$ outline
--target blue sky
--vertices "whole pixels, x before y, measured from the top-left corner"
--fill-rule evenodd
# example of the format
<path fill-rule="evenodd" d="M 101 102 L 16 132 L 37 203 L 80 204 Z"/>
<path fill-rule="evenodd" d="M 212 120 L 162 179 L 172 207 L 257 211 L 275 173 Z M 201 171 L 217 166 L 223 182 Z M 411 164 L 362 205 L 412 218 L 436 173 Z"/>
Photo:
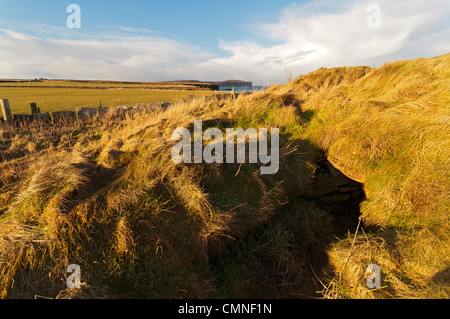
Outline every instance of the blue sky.
<path fill-rule="evenodd" d="M 82 31 L 89 32 L 100 26 L 119 26 L 151 30 L 184 41 L 198 45 L 202 48 L 213 51 L 217 49 L 217 39 L 231 40 L 237 37 L 244 38 L 251 36 L 251 23 L 263 20 L 274 20 L 283 7 L 292 3 L 292 0 L 271 0 L 249 1 L 236 0 L 218 1 L 205 0 L 197 1 L 180 0 L 176 1 L 119 1 L 104 0 L 88 1 L 82 0 L 76 1 L 46 0 L 42 1 L 28 0 L 0 1 L 0 21 L 23 23 L 33 23 L 48 24 L 54 26 L 65 26 L 67 16 L 66 9 L 69 4 L 74 3 L 78 4 L 82 10 Z"/>
<path fill-rule="evenodd" d="M 395 1 L 332 1 L 328 0 L 306 1 L 269 0 L 247 1 L 228 0 L 224 1 L 136 1 L 74 0 L 70 1 L 52 0 L 35 1 L 27 0 L 0 0 L 0 78 L 26 78 L 33 77 L 125 80 L 148 81 L 189 79 L 208 80 L 223 80 L 234 78 L 253 81 L 258 84 L 271 84 L 285 81 L 285 70 L 292 70 L 295 77 L 323 66 L 360 65 L 376 66 L 388 61 L 440 55 L 450 52 L 449 2 L 444 0 L 414 1 L 405 0 Z M 66 27 L 67 7 L 72 2 L 81 7 L 81 29 L 70 29 Z M 380 8 L 380 28 L 369 28 L 367 22 L 372 13 L 367 10 L 372 3 Z"/>

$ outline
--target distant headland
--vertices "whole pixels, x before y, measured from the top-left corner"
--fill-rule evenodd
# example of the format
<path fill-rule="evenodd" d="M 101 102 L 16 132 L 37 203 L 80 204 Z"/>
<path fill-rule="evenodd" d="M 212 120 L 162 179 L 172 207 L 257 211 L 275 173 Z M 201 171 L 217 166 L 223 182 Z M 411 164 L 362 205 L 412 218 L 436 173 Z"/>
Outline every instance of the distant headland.
<path fill-rule="evenodd" d="M 178 81 L 172 81 L 170 82 L 189 83 L 207 83 L 221 87 L 223 86 L 228 87 L 236 86 L 237 87 L 251 87 L 253 83 L 250 81 L 236 80 L 216 81 L 207 81 L 187 80 L 180 80 Z"/>

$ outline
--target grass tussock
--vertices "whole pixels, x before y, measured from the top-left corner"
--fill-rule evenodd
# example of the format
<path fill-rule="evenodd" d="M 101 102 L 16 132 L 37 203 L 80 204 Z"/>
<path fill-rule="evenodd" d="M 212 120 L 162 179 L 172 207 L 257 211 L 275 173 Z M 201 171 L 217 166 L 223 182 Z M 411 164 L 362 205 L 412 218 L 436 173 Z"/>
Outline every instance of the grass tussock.
<path fill-rule="evenodd" d="M 178 102 L 167 110 L 94 120 L 60 127 L 33 124 L 14 129 L 4 123 L 0 129 L 0 297 L 5 298 L 214 298 L 218 297 L 329 298 L 448 298 L 449 236 L 448 204 L 449 184 L 449 54 L 438 58 L 398 62 L 373 69 L 366 67 L 322 69 L 266 91 L 228 101 L 198 98 L 187 102 Z M 280 170 L 274 175 L 260 175 L 260 164 L 176 164 L 171 160 L 172 132 L 179 127 L 193 128 L 193 120 L 200 119 L 210 127 L 234 127 L 251 128 L 276 127 L 280 129 Z M 311 198 L 314 175 L 324 157 L 349 177 L 363 183 L 367 199 L 362 202 L 360 223 L 356 229 L 357 217 L 331 206 L 318 205 Z M 382 269 L 383 288 L 370 291 L 365 285 L 365 270 L 372 262 Z M 67 267 L 77 263 L 82 269 L 82 289 L 69 290 L 66 285 Z"/>

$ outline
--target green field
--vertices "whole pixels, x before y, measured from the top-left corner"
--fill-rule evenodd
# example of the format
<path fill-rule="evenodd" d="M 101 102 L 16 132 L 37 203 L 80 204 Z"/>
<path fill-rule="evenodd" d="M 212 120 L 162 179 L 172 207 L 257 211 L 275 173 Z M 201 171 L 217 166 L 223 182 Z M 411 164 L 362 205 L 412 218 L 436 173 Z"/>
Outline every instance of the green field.
<path fill-rule="evenodd" d="M 0 98 L 9 100 L 13 114 L 27 114 L 31 112 L 30 107 L 30 103 L 35 102 L 42 112 L 49 112 L 71 110 L 75 110 L 81 107 L 89 107 L 98 106 L 100 101 L 103 106 L 112 107 L 122 105 L 130 105 L 138 103 L 165 102 L 169 102 L 175 99 L 181 99 L 188 98 L 190 94 L 199 97 L 220 93 L 215 91 L 196 91 L 174 90 L 151 90 L 101 89 L 47 88 L 0 87 Z"/>
<path fill-rule="evenodd" d="M 147 89 L 157 89 L 186 90 L 194 90 L 200 86 L 206 84 L 198 82 L 193 83 L 183 82 L 131 82 L 109 81 L 85 81 L 63 80 L 44 80 L 40 81 L 26 80 L 0 80 L 0 87 L 12 87 L 10 86 L 19 87 L 68 87 L 91 88 L 118 88 Z"/>

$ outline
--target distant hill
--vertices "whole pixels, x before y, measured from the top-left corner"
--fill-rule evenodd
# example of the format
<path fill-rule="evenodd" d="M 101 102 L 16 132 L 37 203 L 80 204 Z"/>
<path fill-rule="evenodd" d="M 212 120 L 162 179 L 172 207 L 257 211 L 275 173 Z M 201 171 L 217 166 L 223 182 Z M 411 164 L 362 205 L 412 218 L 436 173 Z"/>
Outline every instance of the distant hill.
<path fill-rule="evenodd" d="M 252 86 L 252 82 L 239 80 L 225 80 L 227 81 L 215 82 L 213 83 L 220 86 Z"/>
<path fill-rule="evenodd" d="M 194 80 L 180 80 L 176 81 L 171 81 L 171 83 L 193 83 L 198 84 L 196 83 L 209 84 L 221 86 L 252 86 L 252 82 L 250 81 L 236 80 L 216 81 L 208 82 L 207 80 L 206 82 Z"/>

